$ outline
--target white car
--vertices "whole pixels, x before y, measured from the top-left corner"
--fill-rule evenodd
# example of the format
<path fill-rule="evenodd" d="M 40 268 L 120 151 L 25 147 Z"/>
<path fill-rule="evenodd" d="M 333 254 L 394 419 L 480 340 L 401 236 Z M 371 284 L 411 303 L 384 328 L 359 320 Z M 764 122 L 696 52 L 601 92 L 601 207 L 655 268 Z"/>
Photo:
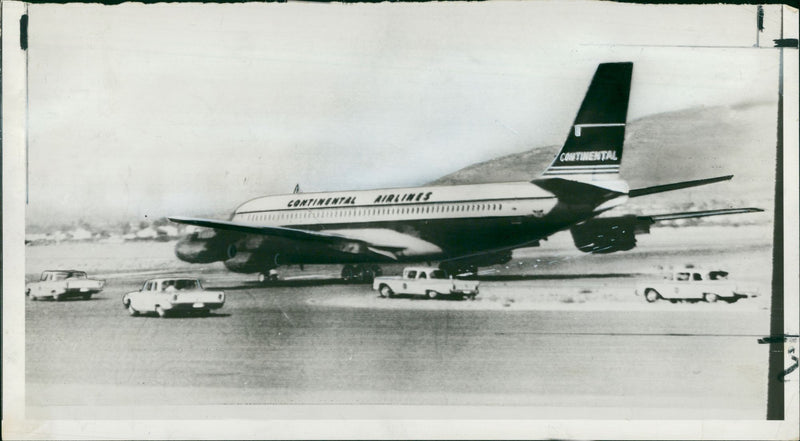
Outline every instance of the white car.
<path fill-rule="evenodd" d="M 695 269 L 687 269 L 668 274 L 661 280 L 649 281 L 637 284 L 636 295 L 643 295 L 646 300 L 651 303 L 661 299 L 673 301 L 682 300 L 703 300 L 711 304 L 721 299 L 730 302 L 734 302 L 740 298 L 755 297 L 756 293 L 746 293 L 738 287 L 736 283 L 727 280 L 728 272 L 719 270 L 713 271 L 702 271 Z"/>
<path fill-rule="evenodd" d="M 147 312 L 155 312 L 161 317 L 165 317 L 169 311 L 192 311 L 207 314 L 213 309 L 221 308 L 225 301 L 225 292 L 205 290 L 198 279 L 186 278 L 158 278 L 146 281 L 140 290 L 125 294 L 122 300 L 123 304 L 132 316 Z"/>
<path fill-rule="evenodd" d="M 47 270 L 42 272 L 41 276 L 39 281 L 30 282 L 26 287 L 26 295 L 32 300 L 36 300 L 49 297 L 57 301 L 67 298 L 74 297 L 80 297 L 86 300 L 90 299 L 92 295 L 100 292 L 103 288 L 105 282 L 102 280 L 89 279 L 86 272 L 74 270 Z"/>
<path fill-rule="evenodd" d="M 398 294 L 424 295 L 432 299 L 443 295 L 474 299 L 479 293 L 479 282 L 466 280 L 455 279 L 451 277 L 442 269 L 426 267 L 406 267 L 403 272 L 402 276 L 388 276 L 376 277 L 373 282 L 373 289 L 379 292 L 381 297 L 390 298 Z"/>

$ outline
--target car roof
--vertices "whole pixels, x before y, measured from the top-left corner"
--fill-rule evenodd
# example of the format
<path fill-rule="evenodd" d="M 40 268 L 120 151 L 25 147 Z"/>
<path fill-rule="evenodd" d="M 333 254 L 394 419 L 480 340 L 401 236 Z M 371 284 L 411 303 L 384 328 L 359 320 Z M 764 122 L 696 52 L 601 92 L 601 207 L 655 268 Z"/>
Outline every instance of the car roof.
<path fill-rule="evenodd" d="M 85 273 L 87 272 L 82 270 L 66 269 L 58 269 L 56 270 L 44 270 L 43 273 L 54 272 L 76 272 Z"/>

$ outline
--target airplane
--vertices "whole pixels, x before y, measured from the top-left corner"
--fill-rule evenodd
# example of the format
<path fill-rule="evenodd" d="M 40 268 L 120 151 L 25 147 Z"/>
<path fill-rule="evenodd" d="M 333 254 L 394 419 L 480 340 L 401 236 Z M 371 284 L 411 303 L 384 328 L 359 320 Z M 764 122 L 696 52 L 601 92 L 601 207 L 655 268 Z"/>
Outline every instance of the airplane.
<path fill-rule="evenodd" d="M 341 277 L 349 281 L 368 281 L 381 273 L 380 265 L 401 262 L 436 262 L 450 274 L 476 273 L 479 267 L 506 263 L 511 260 L 513 249 L 537 246 L 548 237 L 560 231 L 570 230 L 575 246 L 582 252 L 599 254 L 630 250 L 636 246 L 636 235 L 648 233 L 651 225 L 661 221 L 764 211 L 757 208 L 733 208 L 637 216 L 597 217 L 632 198 L 730 180 L 731 175 L 631 189 L 619 175 L 622 158 L 633 62 L 599 63 L 563 147 L 543 174 L 531 181 L 309 193 L 302 193 L 297 186 L 294 193 L 260 197 L 238 205 L 228 221 L 175 216 L 168 218 L 173 222 L 206 228 L 180 239 L 175 250 L 178 259 L 193 263 L 221 262 L 232 272 L 259 273 L 259 281 L 266 281 L 282 265 L 344 264 Z"/>

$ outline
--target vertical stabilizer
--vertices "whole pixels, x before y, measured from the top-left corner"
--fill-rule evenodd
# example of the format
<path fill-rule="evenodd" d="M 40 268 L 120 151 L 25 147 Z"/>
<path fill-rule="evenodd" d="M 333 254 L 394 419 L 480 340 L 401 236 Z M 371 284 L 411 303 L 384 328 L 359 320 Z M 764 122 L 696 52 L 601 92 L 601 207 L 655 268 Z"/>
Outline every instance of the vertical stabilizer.
<path fill-rule="evenodd" d="M 633 63 L 629 62 L 599 64 L 597 69 L 562 149 L 542 177 L 559 177 L 572 180 L 586 180 L 617 179 L 622 156 Z"/>

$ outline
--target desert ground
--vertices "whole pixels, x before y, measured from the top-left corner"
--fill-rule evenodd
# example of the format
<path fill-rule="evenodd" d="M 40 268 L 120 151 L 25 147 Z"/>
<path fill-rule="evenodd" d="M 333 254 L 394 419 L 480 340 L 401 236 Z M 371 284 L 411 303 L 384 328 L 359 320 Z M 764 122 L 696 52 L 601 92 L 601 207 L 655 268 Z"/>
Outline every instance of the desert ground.
<path fill-rule="evenodd" d="M 180 409 L 164 416 L 160 406 L 226 405 L 213 418 L 237 408 L 237 416 L 263 417 L 304 405 L 350 405 L 336 408 L 344 416 L 370 406 L 368 414 L 390 419 L 397 405 L 416 417 L 440 417 L 455 410 L 479 408 L 479 417 L 570 418 L 765 418 L 768 350 L 756 340 L 768 334 L 772 231 L 769 225 L 655 228 L 633 251 L 604 255 L 585 255 L 575 250 L 569 234 L 558 234 L 537 248 L 517 250 L 511 263 L 480 270 L 481 293 L 475 301 L 379 298 L 369 285 L 345 284 L 338 278 L 339 266 L 281 267 L 281 281 L 269 286 L 258 285 L 254 275 L 231 274 L 219 264 L 193 266 L 178 261 L 173 254 L 174 242 L 140 242 L 121 244 L 83 243 L 26 247 L 26 274 L 32 280 L 43 269 L 76 268 L 106 280 L 106 288 L 90 300 L 26 302 L 26 409 L 31 418 L 120 418 L 119 409 L 125 409 L 125 418 L 181 418 Z M 209 316 L 130 317 L 120 303 L 124 293 L 138 289 L 146 278 L 167 274 L 192 274 L 203 279 L 205 286 L 226 291 L 226 305 Z M 732 279 L 756 296 L 732 302 L 647 302 L 633 292 L 637 283 L 686 266 L 729 271 Z M 398 274 L 403 266 L 386 266 L 385 273 Z"/>

